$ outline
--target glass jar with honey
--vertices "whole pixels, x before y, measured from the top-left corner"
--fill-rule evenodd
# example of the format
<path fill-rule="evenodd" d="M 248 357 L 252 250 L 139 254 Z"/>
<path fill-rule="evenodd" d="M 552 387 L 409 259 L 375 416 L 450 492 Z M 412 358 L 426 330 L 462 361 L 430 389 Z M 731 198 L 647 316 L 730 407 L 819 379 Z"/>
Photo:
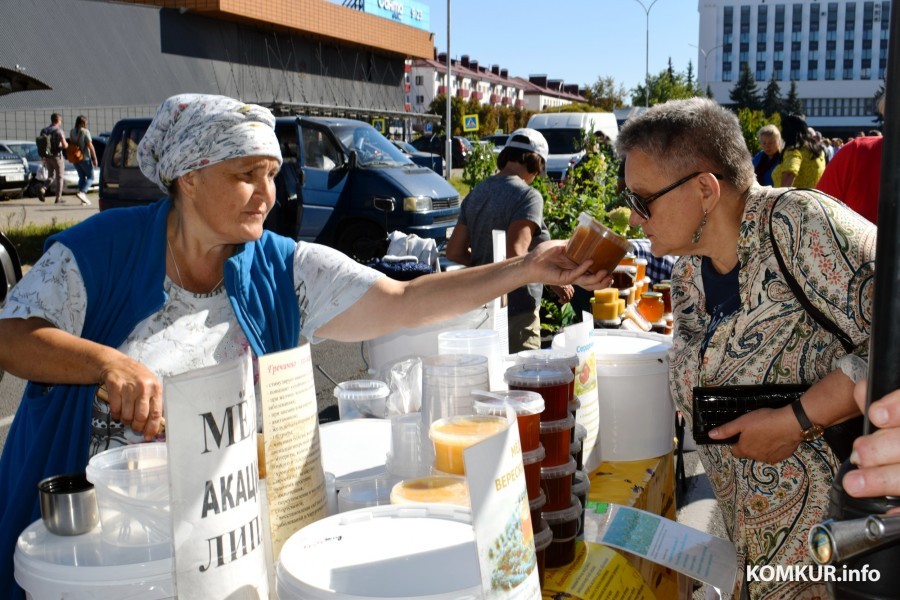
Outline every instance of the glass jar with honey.
<path fill-rule="evenodd" d="M 655 323 L 661 320 L 664 313 L 664 305 L 662 292 L 644 292 L 641 296 L 638 306 L 639 312 L 651 323 Z"/>

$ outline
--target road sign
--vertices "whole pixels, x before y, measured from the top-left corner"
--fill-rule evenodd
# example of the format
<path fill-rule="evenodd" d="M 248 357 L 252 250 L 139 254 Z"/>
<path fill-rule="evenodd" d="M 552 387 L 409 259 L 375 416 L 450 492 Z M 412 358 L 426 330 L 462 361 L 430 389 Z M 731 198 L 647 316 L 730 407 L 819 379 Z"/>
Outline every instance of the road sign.
<path fill-rule="evenodd" d="M 381 118 L 377 118 L 372 120 L 372 126 L 378 131 L 383 134 L 386 132 L 385 126 L 385 119 Z"/>
<path fill-rule="evenodd" d="M 498 128 L 498 129 L 495 130 L 494 134 L 497 135 L 501 135 L 504 133 L 503 129 Z"/>
<path fill-rule="evenodd" d="M 472 115 L 463 115 L 464 125 L 463 130 L 467 132 L 473 131 L 477 131 L 479 128 L 479 119 L 477 113 Z"/>
<path fill-rule="evenodd" d="M 433 123 L 431 122 L 425 122 L 424 125 L 423 129 L 424 133 L 425 133 L 429 134 L 433 132 Z"/>

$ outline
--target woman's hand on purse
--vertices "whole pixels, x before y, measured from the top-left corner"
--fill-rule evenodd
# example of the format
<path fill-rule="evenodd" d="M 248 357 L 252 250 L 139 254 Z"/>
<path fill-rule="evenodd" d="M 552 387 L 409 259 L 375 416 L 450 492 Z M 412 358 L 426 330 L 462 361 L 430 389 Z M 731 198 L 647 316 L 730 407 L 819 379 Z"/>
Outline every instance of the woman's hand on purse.
<path fill-rule="evenodd" d="M 846 474 L 842 482 L 843 486 L 852 497 L 878 497 L 887 495 L 896 496 L 900 495 L 900 390 L 896 390 L 871 404 L 868 413 L 871 423 L 880 429 L 872 434 L 858 438 L 854 444 L 850 461 L 859 468 Z M 861 410 L 865 410 L 866 390 L 866 382 L 861 382 L 855 387 L 854 396 Z M 891 513 L 900 514 L 900 509 L 894 509 Z"/>
<path fill-rule="evenodd" d="M 748 413 L 711 431 L 709 436 L 715 439 L 726 439 L 740 433 L 738 441 L 731 446 L 732 454 L 738 458 L 745 458 L 775 464 L 790 457 L 797 449 L 801 441 L 799 426 L 791 408 L 787 406 L 779 409 L 762 408 Z"/>

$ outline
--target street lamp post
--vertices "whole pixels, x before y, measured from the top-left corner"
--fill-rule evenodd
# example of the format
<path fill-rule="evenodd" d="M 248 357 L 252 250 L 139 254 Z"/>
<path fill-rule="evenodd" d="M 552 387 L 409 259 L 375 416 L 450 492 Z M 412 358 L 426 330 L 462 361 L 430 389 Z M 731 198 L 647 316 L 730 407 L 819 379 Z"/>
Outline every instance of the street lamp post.
<path fill-rule="evenodd" d="M 452 61 L 450 49 L 451 31 L 451 0 L 447 0 L 447 59 L 446 104 L 445 109 L 446 113 L 445 142 L 445 163 L 446 179 L 449 181 L 451 177 L 452 167 L 452 142 L 451 109 L 452 75 Z"/>
<path fill-rule="evenodd" d="M 642 8 L 645 12 L 646 20 L 646 37 L 645 60 L 645 107 L 649 107 L 649 12 L 658 0 L 653 0 L 649 5 L 645 5 L 643 0 L 635 0 Z"/>
<path fill-rule="evenodd" d="M 689 44 L 689 46 L 697 48 L 703 57 L 704 63 L 704 82 L 708 87 L 708 56 L 713 53 L 717 49 L 722 48 L 725 44 L 720 44 L 713 47 L 707 50 L 705 50 L 694 44 Z"/>

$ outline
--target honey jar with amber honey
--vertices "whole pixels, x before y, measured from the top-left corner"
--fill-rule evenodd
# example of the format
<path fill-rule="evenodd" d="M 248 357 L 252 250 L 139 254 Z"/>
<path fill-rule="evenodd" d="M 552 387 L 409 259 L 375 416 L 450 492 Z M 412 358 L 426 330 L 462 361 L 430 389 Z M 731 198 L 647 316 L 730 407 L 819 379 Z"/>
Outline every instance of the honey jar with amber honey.
<path fill-rule="evenodd" d="M 637 306 L 639 311 L 644 318 L 651 323 L 656 323 L 662 319 L 664 312 L 663 295 L 659 292 L 646 292 L 641 295 L 640 301 Z"/>
<path fill-rule="evenodd" d="M 589 270 L 594 273 L 602 271 L 611 272 L 630 248 L 627 239 L 617 234 L 583 211 L 579 216 L 577 225 L 572 237 L 566 246 L 565 253 L 568 258 L 579 264 L 588 259 L 592 259 L 592 264 Z"/>

